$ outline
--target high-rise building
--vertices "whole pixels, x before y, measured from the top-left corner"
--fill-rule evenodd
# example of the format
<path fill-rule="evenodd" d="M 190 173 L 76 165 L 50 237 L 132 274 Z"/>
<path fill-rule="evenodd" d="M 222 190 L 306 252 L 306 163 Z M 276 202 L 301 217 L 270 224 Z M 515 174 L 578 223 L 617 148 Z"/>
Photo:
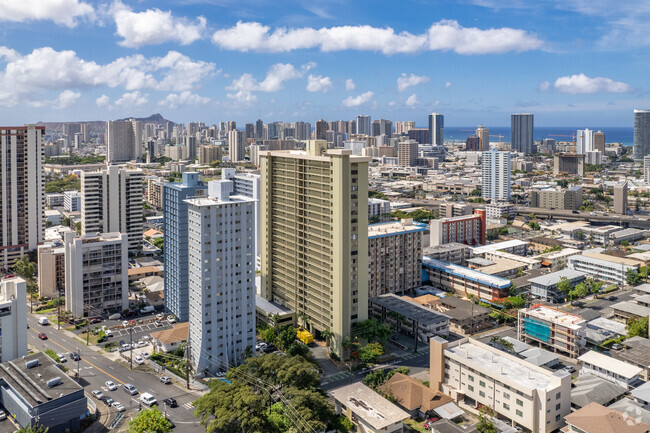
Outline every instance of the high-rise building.
<path fill-rule="evenodd" d="M 54 247 L 51 243 L 47 243 L 38 247 L 37 254 L 37 269 L 39 293 L 39 297 L 46 297 L 52 299 L 62 296 L 65 289 L 65 248 L 61 247 Z"/>
<path fill-rule="evenodd" d="M 614 213 L 623 215 L 627 215 L 628 207 L 628 184 L 626 181 L 613 186 L 613 203 Z"/>
<path fill-rule="evenodd" d="M 328 129 L 328 122 L 323 119 L 320 119 L 316 121 L 315 128 L 315 137 L 313 137 L 317 140 L 326 140 L 326 133 Z"/>
<path fill-rule="evenodd" d="M 479 151 L 480 149 L 480 140 L 478 136 L 474 134 L 473 134 L 466 139 L 466 150 L 469 151 Z"/>
<path fill-rule="evenodd" d="M 259 174 L 247 173 L 236 173 L 235 169 L 231 168 L 224 168 L 222 171 L 222 180 L 231 180 L 233 183 L 233 194 L 241 196 L 251 198 L 255 201 L 254 206 L 254 225 L 256 269 L 259 269 L 261 261 L 260 252 L 260 191 L 260 183 L 261 177 Z"/>
<path fill-rule="evenodd" d="M 188 206 L 186 200 L 205 195 L 206 187 L 203 182 L 199 181 L 198 172 L 183 172 L 181 182 L 163 184 L 163 236 L 165 252 L 164 259 L 165 276 L 164 281 L 164 293 L 165 307 L 182 321 L 189 321 L 189 315 L 188 233 Z"/>
<path fill-rule="evenodd" d="M 601 131 L 598 131 L 594 133 L 593 138 L 593 150 L 601 152 L 602 155 L 605 155 L 605 145 L 606 147 L 605 133 Z"/>
<path fill-rule="evenodd" d="M 45 133 L 45 126 L 26 125 L 22 127 L 0 127 L 0 269 L 7 269 L 11 267 L 15 259 L 36 248 L 43 239 L 44 222 L 43 165 L 43 137 Z"/>
<path fill-rule="evenodd" d="M 576 137 L 576 153 L 581 154 L 586 154 L 586 153 L 594 150 L 594 130 L 584 129 L 586 130 L 577 130 Z"/>
<path fill-rule="evenodd" d="M 89 317 L 103 314 L 107 311 L 114 312 L 121 312 L 128 308 L 129 289 L 128 284 L 128 247 L 127 236 L 119 232 L 96 234 L 89 234 L 79 237 L 73 232 L 66 232 L 64 236 L 65 258 L 65 310 L 72 312 L 73 317 Z"/>
<path fill-rule="evenodd" d="M 24 358 L 28 353 L 27 322 L 26 283 L 24 279 L 17 277 L 12 278 L 6 278 L 0 281 L 0 329 L 2 332 L 2 339 L 0 339 L 0 361 L 4 363 L 19 358 Z"/>
<path fill-rule="evenodd" d="M 539 148 L 539 153 L 555 154 L 556 143 L 555 139 L 549 138 L 544 138 L 543 140 L 542 138 Z"/>
<path fill-rule="evenodd" d="M 517 113 L 511 115 L 511 150 L 529 154 L 534 152 L 534 115 L 529 113 Z"/>
<path fill-rule="evenodd" d="M 351 151 L 340 149 L 327 150 L 325 141 L 308 141 L 306 152 L 262 152 L 260 157 L 262 181 L 261 217 L 262 297 L 293 310 L 307 328 L 317 333 L 326 330 L 333 332 L 333 349 L 341 355 L 343 338 L 350 335 L 352 323 L 367 319 L 368 311 L 368 228 L 368 157 L 351 156 Z"/>
<path fill-rule="evenodd" d="M 431 220 L 430 245 L 435 246 L 451 243 L 460 243 L 475 246 L 484 245 L 486 241 L 486 228 L 487 226 L 485 210 L 480 209 L 476 209 L 473 214 L 441 219 Z"/>
<path fill-rule="evenodd" d="M 427 145 L 431 142 L 428 128 L 412 128 L 407 132 L 409 140 L 414 140 L 418 143 L 423 145 Z"/>
<path fill-rule="evenodd" d="M 259 140 L 263 139 L 264 124 L 262 120 L 258 119 L 255 124 L 254 129 L 254 139 Z"/>
<path fill-rule="evenodd" d="M 396 124 L 396 128 L 395 133 L 399 135 L 400 134 L 407 134 L 409 130 L 415 128 L 416 126 L 416 122 L 414 121 L 397 121 Z"/>
<path fill-rule="evenodd" d="M 227 132 L 234 131 L 237 129 L 236 125 L 236 121 L 229 121 L 225 123 L 226 131 Z"/>
<path fill-rule="evenodd" d="M 294 137 L 298 140 L 306 140 L 310 139 L 311 135 L 311 124 L 307 122 L 298 121 L 300 122 L 296 122 L 296 137 Z"/>
<path fill-rule="evenodd" d="M 404 141 L 400 141 L 398 144 L 398 165 L 404 167 L 411 167 L 416 165 L 418 154 L 418 142 L 414 140 L 408 140 Z"/>
<path fill-rule="evenodd" d="M 584 171 L 585 155 L 574 153 L 560 153 L 554 155 L 554 165 L 553 172 L 555 176 L 562 173 L 573 174 L 580 176 L 584 176 Z"/>
<path fill-rule="evenodd" d="M 646 155 L 650 155 L 650 110 L 634 110 L 634 160 L 643 160 Z"/>
<path fill-rule="evenodd" d="M 643 160 L 644 164 L 644 180 L 646 184 L 650 184 L 650 155 L 646 155 Z"/>
<path fill-rule="evenodd" d="M 444 145 L 444 115 L 437 113 L 432 113 L 428 115 L 429 123 L 429 136 L 431 144 L 440 146 Z"/>
<path fill-rule="evenodd" d="M 583 192 L 582 187 L 576 186 L 565 190 L 554 188 L 550 188 L 539 190 L 532 190 L 530 193 L 530 206 L 536 208 L 566 210 L 577 210 L 583 205 Z"/>
<path fill-rule="evenodd" d="M 82 140 L 85 144 L 90 142 L 89 129 L 89 124 L 83 122 L 80 126 L 80 132 L 82 135 Z"/>
<path fill-rule="evenodd" d="M 481 125 L 476 129 L 476 134 L 479 138 L 479 143 L 481 152 L 482 151 L 489 151 L 490 149 L 490 135 L 489 128 L 487 128 L 482 125 Z"/>
<path fill-rule="evenodd" d="M 199 146 L 198 159 L 198 163 L 202 165 L 208 165 L 215 161 L 221 161 L 221 147 L 216 145 L 205 145 L 200 147 Z"/>
<path fill-rule="evenodd" d="M 142 122 L 132 119 L 128 121 L 106 121 L 107 148 L 107 156 L 106 161 L 110 164 L 126 162 L 133 160 L 141 161 L 143 149 L 143 129 Z"/>
<path fill-rule="evenodd" d="M 227 366 L 240 364 L 243 360 L 242 356 L 247 348 L 255 346 L 255 260 L 254 213 L 255 199 L 233 194 L 233 182 L 228 180 L 208 182 L 208 197 L 187 199 L 188 212 L 189 342 L 192 363 L 198 373 L 213 373 Z"/>
<path fill-rule="evenodd" d="M 371 116 L 367 115 L 360 115 L 356 117 L 356 134 L 368 135 L 369 137 L 371 134 Z"/>
<path fill-rule="evenodd" d="M 244 161 L 245 157 L 245 147 L 244 132 L 242 131 L 233 130 L 228 132 L 228 136 L 229 158 L 231 162 L 235 162 Z"/>
<path fill-rule="evenodd" d="M 384 119 L 379 119 L 381 120 L 376 120 L 372 122 L 372 136 L 377 136 L 384 135 L 389 138 L 392 136 L 392 121 Z"/>
<path fill-rule="evenodd" d="M 112 165 L 102 171 L 96 172 L 82 172 L 81 181 L 81 234 L 90 234 L 118 232 L 128 235 L 129 252 L 135 253 L 140 249 L 143 230 L 143 180 L 144 176 L 142 170 L 129 170 Z"/>
<path fill-rule="evenodd" d="M 482 152 L 482 197 L 485 199 L 492 199 L 509 201 L 511 188 L 510 183 L 510 164 L 511 154 L 507 151 L 499 151 L 495 148 Z"/>
<path fill-rule="evenodd" d="M 254 139 L 255 137 L 255 124 L 251 123 L 247 123 L 245 126 L 245 139 Z"/>

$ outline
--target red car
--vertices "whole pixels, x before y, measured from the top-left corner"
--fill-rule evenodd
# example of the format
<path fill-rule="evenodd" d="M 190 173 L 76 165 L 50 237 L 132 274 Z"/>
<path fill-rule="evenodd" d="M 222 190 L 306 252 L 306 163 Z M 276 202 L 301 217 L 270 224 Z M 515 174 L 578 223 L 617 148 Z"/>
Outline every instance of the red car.
<path fill-rule="evenodd" d="M 48 338 L 46 334 L 42 332 L 38 334 L 39 339 L 43 340 L 47 340 Z"/>
<path fill-rule="evenodd" d="M 90 320 L 90 324 L 94 324 L 99 323 L 103 320 L 100 318 L 94 318 Z"/>

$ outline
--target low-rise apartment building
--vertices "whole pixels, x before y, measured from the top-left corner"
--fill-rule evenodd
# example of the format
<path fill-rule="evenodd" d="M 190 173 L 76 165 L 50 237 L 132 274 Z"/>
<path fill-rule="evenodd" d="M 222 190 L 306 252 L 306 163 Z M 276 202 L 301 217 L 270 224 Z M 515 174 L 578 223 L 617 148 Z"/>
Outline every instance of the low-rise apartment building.
<path fill-rule="evenodd" d="M 600 377 L 608 381 L 624 387 L 628 390 L 634 384 L 640 380 L 639 377 L 643 369 L 595 351 L 589 351 L 578 358 L 581 363 L 580 375 L 588 374 Z"/>
<path fill-rule="evenodd" d="M 452 242 L 456 242 L 476 246 L 485 244 L 486 240 L 486 224 L 485 210 L 475 210 L 473 215 L 439 219 L 431 221 L 431 245 L 435 246 Z"/>
<path fill-rule="evenodd" d="M 440 390 L 454 399 L 472 406 L 479 404 L 492 408 L 498 415 L 511 421 L 513 425 L 522 427 L 534 433 L 551 433 L 565 424 L 563 418 L 571 412 L 571 376 L 563 370 L 551 371 L 536 365 L 471 338 L 464 338 L 451 343 L 439 338 L 433 338 L 430 342 L 430 386 L 435 390 Z"/>
<path fill-rule="evenodd" d="M 496 298 L 502 298 L 508 296 L 509 289 L 512 285 L 511 281 L 507 279 L 487 274 L 461 266 L 425 257 L 423 259 L 423 268 L 431 285 L 438 288 L 458 293 L 466 297 L 470 295 L 489 301 Z"/>
<path fill-rule="evenodd" d="M 560 251 L 557 251 L 548 253 L 544 253 L 537 256 L 536 257 L 542 260 L 542 266 L 548 267 L 554 271 L 558 271 L 567 267 L 568 259 L 572 256 L 581 254 L 581 251 L 579 249 L 569 248 L 565 248 Z"/>
<path fill-rule="evenodd" d="M 435 246 L 430 246 L 423 249 L 423 254 L 429 258 L 459 265 L 464 266 L 471 257 L 471 249 L 468 245 L 454 242 Z"/>
<path fill-rule="evenodd" d="M 524 241 L 517 239 L 513 239 L 505 241 L 493 243 L 472 248 L 472 255 L 475 257 L 485 257 L 486 254 L 497 251 L 501 251 L 522 256 L 526 256 L 527 254 L 529 242 Z"/>
<path fill-rule="evenodd" d="M 518 311 L 517 335 L 519 340 L 527 343 L 534 342 L 556 353 L 563 353 L 572 358 L 580 357 L 580 349 L 586 345 L 586 322 L 582 317 L 551 308 L 541 304 L 538 304 Z"/>
<path fill-rule="evenodd" d="M 549 302 L 553 303 L 558 302 L 564 302 L 566 295 L 557 290 L 557 286 L 561 281 L 566 280 L 573 286 L 585 280 L 587 274 L 570 269 L 565 269 L 563 270 L 543 275 L 529 280 L 531 287 L 530 292 L 532 296 L 545 302 Z"/>
<path fill-rule="evenodd" d="M 387 214 L 391 213 L 390 205 L 390 201 L 381 199 L 373 198 L 368 198 L 368 218 L 376 217 L 380 217 Z"/>
<path fill-rule="evenodd" d="M 590 275 L 595 279 L 625 286 L 627 271 L 632 270 L 639 271 L 639 261 L 593 252 L 584 252 L 583 254 L 571 256 L 568 261 L 568 268 L 583 272 Z"/>
<path fill-rule="evenodd" d="M 420 340 L 426 342 L 432 337 L 436 335 L 441 335 L 448 336 L 450 321 L 448 316 L 413 302 L 407 300 L 393 294 L 369 298 L 369 309 L 370 315 L 383 322 L 387 323 L 405 333 L 410 334 Z M 417 325 L 417 335 L 414 333 Z"/>
<path fill-rule="evenodd" d="M 411 219 L 403 219 L 398 222 L 381 223 L 368 226 L 368 255 L 369 277 L 369 297 L 390 293 L 397 293 L 412 289 L 421 285 L 421 279 L 422 241 L 423 233 L 427 228 L 425 224 L 415 222 Z"/>
<path fill-rule="evenodd" d="M 38 246 L 37 255 L 37 267 L 39 294 L 40 297 L 55 298 L 61 296 L 65 289 L 65 247 L 55 247 L 52 243 Z"/>

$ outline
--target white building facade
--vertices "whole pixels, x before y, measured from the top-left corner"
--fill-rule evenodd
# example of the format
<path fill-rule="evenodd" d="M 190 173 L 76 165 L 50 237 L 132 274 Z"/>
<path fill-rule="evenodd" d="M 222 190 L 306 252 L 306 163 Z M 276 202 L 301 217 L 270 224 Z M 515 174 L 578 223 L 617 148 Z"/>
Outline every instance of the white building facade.
<path fill-rule="evenodd" d="M 504 151 L 499 151 L 495 148 L 493 148 L 482 153 L 482 196 L 485 200 L 489 199 L 510 201 L 510 169 L 511 157 L 510 152 Z"/>
<path fill-rule="evenodd" d="M 26 291 L 26 282 L 21 278 L 15 277 L 0 281 L 0 361 L 4 362 L 19 358 L 27 355 L 27 314 Z"/>

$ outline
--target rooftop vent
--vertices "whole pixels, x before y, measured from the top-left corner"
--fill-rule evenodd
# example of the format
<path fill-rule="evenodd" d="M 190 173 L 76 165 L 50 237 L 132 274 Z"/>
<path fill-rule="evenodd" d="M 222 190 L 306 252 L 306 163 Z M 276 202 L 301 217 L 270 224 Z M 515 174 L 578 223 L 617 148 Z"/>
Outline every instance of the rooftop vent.
<path fill-rule="evenodd" d="M 60 377 L 56 377 L 47 381 L 47 384 L 48 388 L 51 388 L 56 386 L 62 383 Z"/>
<path fill-rule="evenodd" d="M 25 365 L 26 368 L 29 369 L 36 367 L 39 365 L 39 360 L 37 359 L 33 359 L 31 360 L 26 362 Z"/>

